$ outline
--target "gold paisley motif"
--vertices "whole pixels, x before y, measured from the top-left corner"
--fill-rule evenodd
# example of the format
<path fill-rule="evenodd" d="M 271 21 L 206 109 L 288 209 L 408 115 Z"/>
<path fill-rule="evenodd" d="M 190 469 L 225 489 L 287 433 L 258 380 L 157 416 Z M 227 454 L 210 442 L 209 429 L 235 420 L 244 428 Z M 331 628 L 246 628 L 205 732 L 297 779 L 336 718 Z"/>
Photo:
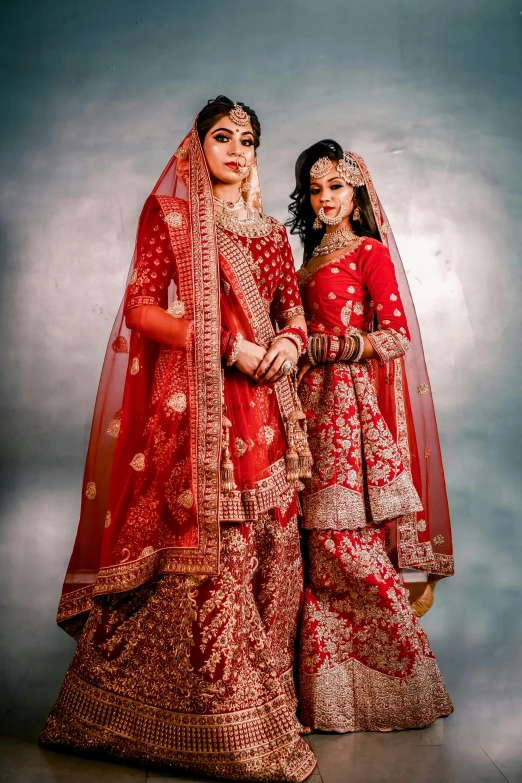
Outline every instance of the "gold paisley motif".
<path fill-rule="evenodd" d="M 120 335 L 113 342 L 111 346 L 113 351 L 116 353 L 128 353 L 128 344 L 127 339 Z"/>
<path fill-rule="evenodd" d="M 136 471 L 140 472 L 144 470 L 145 466 L 145 455 L 142 453 L 137 453 L 133 458 L 129 465 Z"/>
<path fill-rule="evenodd" d="M 185 508 L 191 508 L 193 505 L 193 496 L 192 491 L 189 489 L 184 491 L 179 495 L 178 499 L 178 503 Z"/>
<path fill-rule="evenodd" d="M 181 413 L 185 411 L 187 406 L 187 400 L 186 395 L 182 392 L 178 392 L 173 394 L 167 402 L 167 406 L 176 412 Z"/>
<path fill-rule="evenodd" d="M 180 228 L 183 223 L 183 218 L 180 212 L 173 211 L 164 216 L 164 220 L 170 227 L 175 228 Z"/>

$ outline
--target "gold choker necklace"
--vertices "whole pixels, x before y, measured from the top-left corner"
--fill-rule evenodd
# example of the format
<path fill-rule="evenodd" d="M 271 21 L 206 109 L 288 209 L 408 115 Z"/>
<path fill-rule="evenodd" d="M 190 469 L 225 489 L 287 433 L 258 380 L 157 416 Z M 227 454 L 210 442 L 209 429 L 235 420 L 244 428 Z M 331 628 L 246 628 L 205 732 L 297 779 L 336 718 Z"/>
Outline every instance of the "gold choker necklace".
<path fill-rule="evenodd" d="M 315 249 L 312 254 L 312 257 L 317 257 L 329 254 L 348 246 L 356 240 L 361 239 L 356 234 L 349 230 L 344 228 L 342 228 L 332 232 L 325 233 L 320 243 Z"/>

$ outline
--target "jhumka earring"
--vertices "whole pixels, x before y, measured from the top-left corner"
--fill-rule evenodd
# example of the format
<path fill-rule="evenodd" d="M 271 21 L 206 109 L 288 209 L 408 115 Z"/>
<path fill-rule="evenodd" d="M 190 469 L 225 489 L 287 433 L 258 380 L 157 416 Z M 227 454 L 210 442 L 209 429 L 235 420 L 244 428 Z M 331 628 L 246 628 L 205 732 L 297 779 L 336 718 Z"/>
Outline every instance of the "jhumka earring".
<path fill-rule="evenodd" d="M 312 226 L 314 230 L 319 230 L 322 228 L 323 224 L 319 217 L 320 216 L 316 216 Z"/>
<path fill-rule="evenodd" d="M 353 211 L 352 216 L 352 221 L 359 222 L 360 222 L 361 218 L 361 215 L 360 210 L 358 205 L 356 205 Z"/>

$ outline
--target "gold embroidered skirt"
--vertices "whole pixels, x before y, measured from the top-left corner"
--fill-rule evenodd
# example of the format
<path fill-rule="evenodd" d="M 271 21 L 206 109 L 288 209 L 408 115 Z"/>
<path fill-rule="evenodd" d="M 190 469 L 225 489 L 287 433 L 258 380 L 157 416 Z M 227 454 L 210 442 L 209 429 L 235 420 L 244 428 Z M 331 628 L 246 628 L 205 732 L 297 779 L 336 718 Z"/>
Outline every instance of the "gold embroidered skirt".
<path fill-rule="evenodd" d="M 295 634 L 302 591 L 302 569 L 294 503 L 286 514 L 273 510 L 251 523 L 223 526 L 220 576 L 164 575 L 134 591 L 96 599 L 59 696 L 40 738 L 44 746 L 108 756 L 146 764 L 175 767 L 216 777 L 254 781 L 304 781 L 316 766 L 312 751 L 300 735 L 302 728 L 295 715 L 296 701 L 292 674 Z"/>
<path fill-rule="evenodd" d="M 382 731 L 422 727 L 451 712 L 453 708 L 428 641 L 412 612 L 407 594 L 386 552 L 385 530 L 369 527 L 356 531 L 312 530 L 308 537 L 309 582 L 306 586 L 301 632 L 299 672 L 299 702 L 301 720 L 313 728 L 333 732 Z"/>

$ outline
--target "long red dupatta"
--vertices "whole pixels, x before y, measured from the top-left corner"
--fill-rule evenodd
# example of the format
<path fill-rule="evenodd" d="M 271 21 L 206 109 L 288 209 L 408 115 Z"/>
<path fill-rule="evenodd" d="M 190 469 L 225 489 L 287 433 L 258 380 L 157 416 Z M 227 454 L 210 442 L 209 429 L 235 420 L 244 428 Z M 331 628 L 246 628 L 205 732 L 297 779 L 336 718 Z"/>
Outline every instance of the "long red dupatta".
<path fill-rule="evenodd" d="M 364 160 L 351 151 L 350 156 L 356 160 L 363 174 L 382 242 L 388 249 L 392 259 L 411 338 L 411 346 L 406 356 L 383 365 L 373 361 L 374 373 L 379 407 L 398 446 L 405 466 L 409 468 L 416 489 L 422 501 L 423 511 L 397 518 L 390 524 L 392 557 L 400 568 L 409 568 L 425 571 L 437 577 L 449 576 L 454 573 L 451 527 L 440 445 L 435 414 L 418 321 L 405 272 L 395 240 Z"/>
<path fill-rule="evenodd" d="M 144 246 L 155 231 L 169 242 L 177 276 L 168 286 L 162 282 L 163 258 L 156 258 L 161 305 L 193 322 L 193 335 L 185 351 L 162 351 L 159 344 L 126 327 L 123 300 L 111 333 L 96 400 L 84 475 L 81 513 L 76 540 L 63 587 L 57 618 L 73 634 L 76 630 L 69 619 L 88 612 L 95 595 L 131 589 L 160 573 L 212 574 L 218 572 L 220 544 L 219 525 L 219 475 L 222 423 L 222 384 L 220 346 L 219 263 L 210 179 L 195 124 L 161 175 L 141 213 L 128 284 L 134 284 L 141 259 L 154 250 Z M 179 468 L 173 482 L 181 489 L 171 503 L 168 496 L 169 484 L 162 463 Z M 130 556 L 132 536 L 140 536 L 140 557 Z M 169 504 L 167 519 L 160 522 L 159 503 L 165 501 Z M 168 394 L 168 405 L 161 404 Z"/>

